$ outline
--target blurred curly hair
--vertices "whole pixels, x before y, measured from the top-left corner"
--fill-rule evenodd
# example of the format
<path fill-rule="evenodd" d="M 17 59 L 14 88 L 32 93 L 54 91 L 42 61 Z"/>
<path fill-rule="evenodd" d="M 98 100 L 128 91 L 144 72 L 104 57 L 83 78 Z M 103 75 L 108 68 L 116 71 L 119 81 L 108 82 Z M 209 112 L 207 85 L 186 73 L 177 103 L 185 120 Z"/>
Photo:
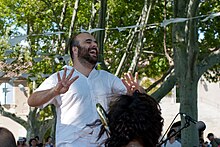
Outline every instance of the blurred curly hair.
<path fill-rule="evenodd" d="M 131 141 L 137 141 L 145 147 L 155 147 L 158 142 L 159 138 L 161 135 L 163 124 L 163 119 L 161 116 L 161 110 L 159 104 L 153 98 L 146 94 L 138 93 L 134 93 L 133 96 L 126 95 L 122 95 L 118 96 L 115 100 L 110 103 L 109 110 L 107 116 L 109 120 L 110 137 L 105 140 L 104 143 L 106 147 L 122 147 L 127 145 Z M 106 131 L 102 125 L 99 135 L 99 139 Z"/>

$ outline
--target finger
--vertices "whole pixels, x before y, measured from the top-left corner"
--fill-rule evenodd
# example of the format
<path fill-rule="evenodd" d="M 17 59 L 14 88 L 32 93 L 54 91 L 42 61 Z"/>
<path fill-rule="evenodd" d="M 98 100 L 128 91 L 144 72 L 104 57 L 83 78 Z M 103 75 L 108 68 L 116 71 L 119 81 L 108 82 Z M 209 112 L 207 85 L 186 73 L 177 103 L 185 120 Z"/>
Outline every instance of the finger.
<path fill-rule="evenodd" d="M 64 72 L 62 78 L 63 79 L 67 78 L 66 77 L 66 74 L 67 68 L 64 68 Z"/>
<path fill-rule="evenodd" d="M 69 80 L 72 76 L 74 72 L 74 68 L 72 68 L 72 69 L 68 76 L 67 75 L 67 80 Z"/>
<path fill-rule="evenodd" d="M 136 87 L 134 86 L 131 87 L 131 92 L 133 93 L 136 89 Z"/>
<path fill-rule="evenodd" d="M 69 86 L 80 77 L 78 76 L 74 77 L 73 77 L 68 83 Z"/>
<path fill-rule="evenodd" d="M 127 90 L 127 94 L 130 95 L 132 94 L 131 88 L 130 87 L 126 81 L 124 80 L 126 79 L 122 79 L 122 81 L 125 86 Z"/>
<path fill-rule="evenodd" d="M 136 72 L 135 75 L 135 81 L 137 84 L 138 80 L 138 72 Z"/>
<path fill-rule="evenodd" d="M 123 83 L 127 89 L 130 89 L 130 87 L 126 81 L 125 79 L 121 79 Z"/>
<path fill-rule="evenodd" d="M 125 73 L 124 76 L 124 80 L 125 78 L 126 82 L 130 84 L 131 82 L 130 78 L 129 77 L 128 73 Z"/>
<path fill-rule="evenodd" d="M 58 72 L 57 74 L 58 82 L 61 81 L 60 73 Z"/>
<path fill-rule="evenodd" d="M 129 70 L 128 74 L 130 81 L 132 81 L 133 83 L 134 79 L 131 72 Z"/>

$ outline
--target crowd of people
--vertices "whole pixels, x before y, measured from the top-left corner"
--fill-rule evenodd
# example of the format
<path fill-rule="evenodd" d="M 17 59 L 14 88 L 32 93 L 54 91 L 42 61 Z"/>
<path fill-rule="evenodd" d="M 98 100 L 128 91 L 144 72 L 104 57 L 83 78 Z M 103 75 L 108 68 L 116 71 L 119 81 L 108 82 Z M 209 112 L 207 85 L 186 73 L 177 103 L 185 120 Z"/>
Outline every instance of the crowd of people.
<path fill-rule="evenodd" d="M 39 139 L 39 136 L 35 136 L 34 138 L 30 138 L 30 139 L 27 143 L 27 141 L 26 137 L 19 137 L 17 141 L 16 141 L 14 136 L 11 131 L 6 128 L 2 127 L 0 127 L 0 147 L 55 147 L 55 145 L 54 144 L 51 136 L 48 136 L 45 141 L 45 143 L 41 143 Z"/>
<path fill-rule="evenodd" d="M 48 136 L 45 141 L 45 143 L 40 142 L 39 137 L 40 136 L 36 136 L 33 138 L 29 138 L 31 139 L 27 142 L 26 138 L 24 137 L 19 137 L 18 141 L 17 142 L 17 147 L 54 147 L 54 144 L 51 136 Z"/>
<path fill-rule="evenodd" d="M 157 103 L 151 98 L 147 95 L 143 94 L 139 94 L 143 96 L 140 97 L 125 95 L 118 96 L 117 99 L 113 101 L 108 114 L 108 123 L 109 130 L 111 135 L 105 140 L 101 143 L 106 147 L 146 147 L 150 146 L 154 147 L 181 147 L 181 141 L 177 134 L 173 135 L 176 133 L 176 130 L 172 128 L 170 130 L 167 134 L 167 141 L 159 146 L 158 145 L 158 140 L 161 134 L 162 125 L 163 119 L 160 115 L 160 111 Z M 3 147 L 56 147 L 51 136 L 47 137 L 44 143 L 40 143 L 38 135 L 32 138 L 27 142 L 26 137 L 18 137 L 17 143 L 11 131 L 4 127 L 0 127 L 0 146 Z M 204 142 L 204 138 L 200 138 L 199 147 L 220 147 L 220 138 L 216 138 L 213 133 L 208 133 L 207 138 L 209 141 Z M 98 139 L 106 133 L 109 133 L 102 123 L 100 132 L 97 137 Z M 152 121 L 145 119 L 153 115 L 146 113 L 151 111 L 155 112 L 154 116 L 154 120 Z M 143 100 L 148 97 L 148 100 Z M 113 135 L 117 133 L 119 135 Z M 156 128 L 156 130 L 152 130 Z"/>

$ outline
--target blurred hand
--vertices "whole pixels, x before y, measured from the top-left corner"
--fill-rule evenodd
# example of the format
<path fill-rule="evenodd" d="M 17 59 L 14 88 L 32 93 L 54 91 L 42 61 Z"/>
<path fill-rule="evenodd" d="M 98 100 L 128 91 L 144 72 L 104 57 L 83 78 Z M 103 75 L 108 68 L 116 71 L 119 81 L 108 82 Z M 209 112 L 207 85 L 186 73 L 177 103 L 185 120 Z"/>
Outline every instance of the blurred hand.
<path fill-rule="evenodd" d="M 57 74 L 58 82 L 56 86 L 55 86 L 53 90 L 56 95 L 63 94 L 67 92 L 70 86 L 74 81 L 78 79 L 79 76 L 74 77 L 71 79 L 72 76 L 74 72 L 74 68 L 73 67 L 69 74 L 70 75 L 66 76 L 67 68 L 64 68 L 64 72 L 62 78 L 60 77 L 60 73 L 58 72 Z"/>
<path fill-rule="evenodd" d="M 138 74 L 136 71 L 135 76 L 134 78 L 131 73 L 132 72 L 127 72 L 129 73 L 125 73 L 123 79 L 122 77 L 122 82 L 123 82 L 127 89 L 127 94 L 130 95 L 132 95 L 137 89 L 140 93 L 141 91 L 141 87 L 138 82 Z"/>

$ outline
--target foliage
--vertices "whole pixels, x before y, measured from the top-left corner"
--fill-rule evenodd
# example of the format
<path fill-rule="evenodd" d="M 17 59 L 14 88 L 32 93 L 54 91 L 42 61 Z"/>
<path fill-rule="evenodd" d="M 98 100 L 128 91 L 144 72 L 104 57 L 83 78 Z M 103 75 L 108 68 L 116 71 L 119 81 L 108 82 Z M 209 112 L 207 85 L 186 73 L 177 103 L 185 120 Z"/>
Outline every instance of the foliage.
<path fill-rule="evenodd" d="M 220 46 L 219 45 L 220 39 L 219 35 L 220 31 L 220 27 L 219 23 L 220 21 L 220 17 L 216 17 L 213 19 L 209 19 L 208 21 L 204 22 L 199 21 L 199 30 L 200 34 L 201 34 L 199 43 L 200 49 L 200 53 L 201 55 L 199 59 L 201 60 L 207 56 L 209 54 L 217 50 L 219 50 Z M 210 14 L 220 12 L 220 2 L 218 1 L 217 1 L 212 0 L 208 1 L 201 3 L 201 5 L 199 13 L 201 15 Z M 220 68 L 219 64 L 217 64 L 207 71 L 206 72 L 204 75 L 209 82 L 218 82 L 220 79 L 220 75 L 219 77 L 220 72 L 219 68 Z"/>

